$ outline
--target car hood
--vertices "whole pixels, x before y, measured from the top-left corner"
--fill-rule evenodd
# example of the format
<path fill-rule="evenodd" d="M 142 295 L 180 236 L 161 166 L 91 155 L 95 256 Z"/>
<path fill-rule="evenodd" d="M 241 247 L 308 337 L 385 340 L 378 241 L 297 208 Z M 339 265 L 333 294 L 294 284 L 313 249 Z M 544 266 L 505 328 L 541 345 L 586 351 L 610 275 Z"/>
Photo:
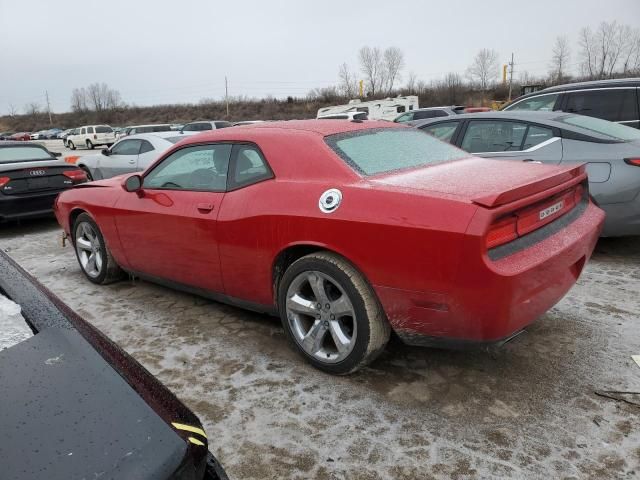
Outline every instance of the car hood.
<path fill-rule="evenodd" d="M 499 160 L 472 157 L 426 167 L 397 172 L 371 178 L 370 182 L 377 186 L 417 192 L 446 194 L 487 207 L 495 207 L 542 191 L 568 181 L 584 173 L 584 165 L 559 166 L 517 161 Z"/>
<path fill-rule="evenodd" d="M 77 185 L 76 188 L 106 187 L 116 187 L 120 188 L 123 180 L 132 174 L 123 174 L 106 179 L 93 181 Z"/>

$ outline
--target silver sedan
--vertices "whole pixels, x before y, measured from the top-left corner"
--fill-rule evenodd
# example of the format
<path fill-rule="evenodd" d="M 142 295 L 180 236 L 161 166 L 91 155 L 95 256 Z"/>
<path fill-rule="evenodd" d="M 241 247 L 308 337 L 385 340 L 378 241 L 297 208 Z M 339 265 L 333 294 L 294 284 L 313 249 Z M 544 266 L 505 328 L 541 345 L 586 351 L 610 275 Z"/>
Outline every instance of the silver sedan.
<path fill-rule="evenodd" d="M 603 236 L 640 235 L 640 131 L 623 125 L 591 117 L 559 112 L 542 112 L 505 111 L 468 114 L 425 120 L 415 127 L 457 146 L 477 156 L 519 161 L 553 163 L 587 163 L 590 193 L 598 204 L 607 214 Z"/>
<path fill-rule="evenodd" d="M 172 131 L 133 135 L 124 137 L 108 148 L 103 149 L 100 154 L 83 156 L 78 159 L 77 165 L 88 173 L 90 180 L 97 180 L 109 178 L 122 174 L 131 173 L 144 170 L 154 162 L 163 153 L 179 141 L 187 137 L 190 133 L 183 133 Z"/>

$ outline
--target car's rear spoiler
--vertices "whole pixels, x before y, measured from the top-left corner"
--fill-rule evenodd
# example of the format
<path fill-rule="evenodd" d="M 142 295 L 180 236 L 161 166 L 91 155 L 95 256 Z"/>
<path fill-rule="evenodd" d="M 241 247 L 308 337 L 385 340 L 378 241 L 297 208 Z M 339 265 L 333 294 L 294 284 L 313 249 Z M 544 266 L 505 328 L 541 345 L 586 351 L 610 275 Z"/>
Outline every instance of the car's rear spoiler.
<path fill-rule="evenodd" d="M 587 179 L 586 168 L 584 164 L 567 166 L 558 172 L 542 178 L 519 185 L 515 185 L 507 190 L 480 197 L 474 198 L 472 202 L 485 207 L 492 208 L 507 204 L 512 202 L 547 190 L 562 184 L 567 184 L 567 187 L 580 183 Z"/>

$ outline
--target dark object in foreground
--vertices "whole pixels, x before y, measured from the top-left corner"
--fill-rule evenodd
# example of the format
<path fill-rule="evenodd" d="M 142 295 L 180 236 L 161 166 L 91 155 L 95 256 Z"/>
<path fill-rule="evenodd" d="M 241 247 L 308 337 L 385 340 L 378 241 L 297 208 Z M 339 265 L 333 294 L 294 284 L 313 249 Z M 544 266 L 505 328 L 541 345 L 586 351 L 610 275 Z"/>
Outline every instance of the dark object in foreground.
<path fill-rule="evenodd" d="M 198 418 L 161 383 L 137 362 L 100 332 L 82 319 L 0 250 L 0 292 L 22 307 L 22 314 L 34 332 L 31 338 L 0 352 L 0 457 L 2 461 L 2 478 L 7 480 L 40 478 L 55 479 L 85 478 L 222 480 L 227 478 L 222 468 L 208 450 L 206 435 Z"/>

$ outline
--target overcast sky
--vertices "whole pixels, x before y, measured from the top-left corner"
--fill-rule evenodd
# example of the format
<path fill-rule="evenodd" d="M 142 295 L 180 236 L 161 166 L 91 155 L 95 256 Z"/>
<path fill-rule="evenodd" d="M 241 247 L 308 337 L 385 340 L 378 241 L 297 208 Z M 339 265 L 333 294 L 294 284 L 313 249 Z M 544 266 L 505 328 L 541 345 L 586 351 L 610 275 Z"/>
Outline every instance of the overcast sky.
<path fill-rule="evenodd" d="M 200 0 L 83 0 L 30 1 L 0 0 L 0 115 L 6 114 L 11 103 L 21 112 L 27 102 L 45 103 L 44 91 L 48 90 L 53 112 L 68 111 L 71 89 L 100 81 L 120 91 L 124 102 L 141 105 L 164 103 L 195 102 L 204 97 L 223 98 L 225 76 L 229 76 L 229 95 L 268 96 L 303 96 L 312 88 L 336 84 L 339 64 L 346 62 L 357 69 L 357 50 L 362 46 L 398 46 L 405 54 L 404 80 L 411 71 L 424 80 L 436 79 L 453 70 L 462 74 L 480 47 L 496 49 L 502 64 L 515 52 L 516 73 L 526 70 L 533 74 L 546 74 L 555 36 L 568 35 L 574 48 L 571 63 L 577 62 L 577 35 L 581 27 L 615 20 L 640 28 L 640 0 L 534 0 L 530 1 L 480 0 L 403 1 L 353 0 L 236 0 L 230 1 Z"/>

